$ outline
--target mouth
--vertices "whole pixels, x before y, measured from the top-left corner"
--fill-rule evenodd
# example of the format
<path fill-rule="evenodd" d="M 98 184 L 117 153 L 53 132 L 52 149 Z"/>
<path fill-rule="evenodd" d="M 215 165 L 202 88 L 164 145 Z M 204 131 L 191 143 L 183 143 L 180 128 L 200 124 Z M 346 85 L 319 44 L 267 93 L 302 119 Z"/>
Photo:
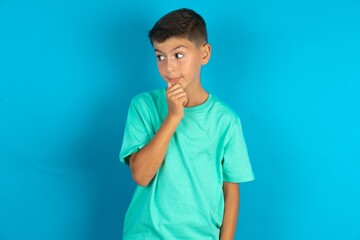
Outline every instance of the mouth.
<path fill-rule="evenodd" d="M 181 80 L 181 77 L 177 77 L 175 78 L 168 78 L 169 82 L 171 82 L 175 83 Z"/>

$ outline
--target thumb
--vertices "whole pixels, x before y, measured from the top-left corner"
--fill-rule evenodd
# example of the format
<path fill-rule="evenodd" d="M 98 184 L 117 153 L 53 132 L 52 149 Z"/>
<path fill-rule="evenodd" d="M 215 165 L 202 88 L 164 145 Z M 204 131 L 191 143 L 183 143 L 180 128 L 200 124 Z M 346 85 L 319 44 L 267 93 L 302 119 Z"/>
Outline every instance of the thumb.
<path fill-rule="evenodd" d="M 167 83 L 167 87 L 169 88 L 173 85 L 172 84 L 169 80 Z"/>

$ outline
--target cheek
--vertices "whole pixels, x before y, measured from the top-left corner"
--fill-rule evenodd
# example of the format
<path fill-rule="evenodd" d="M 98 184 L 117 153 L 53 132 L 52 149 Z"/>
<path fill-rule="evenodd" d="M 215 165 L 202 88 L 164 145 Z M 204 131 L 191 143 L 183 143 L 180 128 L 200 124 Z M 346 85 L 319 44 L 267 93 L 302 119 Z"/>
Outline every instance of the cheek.
<path fill-rule="evenodd" d="M 159 64 L 159 62 L 157 65 L 159 73 L 161 74 L 159 75 L 164 75 L 165 69 L 163 64 Z"/>
<path fill-rule="evenodd" d="M 183 61 L 178 64 L 178 68 L 181 72 L 185 73 L 188 73 L 192 71 L 191 69 L 193 69 L 193 63 L 191 59 L 186 59 L 186 61 Z"/>
<path fill-rule="evenodd" d="M 199 65 L 197 61 L 193 61 L 195 60 L 193 58 L 192 61 L 188 61 L 185 66 L 184 64 L 183 66 L 182 66 L 185 72 L 186 71 L 188 74 L 195 75 L 193 74 L 197 75 L 200 69 Z"/>

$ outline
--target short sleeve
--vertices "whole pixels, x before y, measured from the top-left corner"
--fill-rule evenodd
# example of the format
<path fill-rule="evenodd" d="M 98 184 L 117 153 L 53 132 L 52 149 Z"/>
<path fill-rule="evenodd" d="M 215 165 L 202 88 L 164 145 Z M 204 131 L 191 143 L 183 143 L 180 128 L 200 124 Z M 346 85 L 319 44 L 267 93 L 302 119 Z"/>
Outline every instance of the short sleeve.
<path fill-rule="evenodd" d="M 150 116 L 146 104 L 138 99 L 134 98 L 131 102 L 128 112 L 124 133 L 123 141 L 119 156 L 121 162 L 128 165 L 129 156 L 138 151 L 145 145 L 150 141 L 150 134 L 149 130 L 151 121 L 150 120 Z"/>
<path fill-rule="evenodd" d="M 254 176 L 250 162 L 246 145 L 243 135 L 240 119 L 238 119 L 234 130 L 225 146 L 224 150 L 223 165 L 223 181 L 228 182 L 246 182 L 254 180 Z"/>

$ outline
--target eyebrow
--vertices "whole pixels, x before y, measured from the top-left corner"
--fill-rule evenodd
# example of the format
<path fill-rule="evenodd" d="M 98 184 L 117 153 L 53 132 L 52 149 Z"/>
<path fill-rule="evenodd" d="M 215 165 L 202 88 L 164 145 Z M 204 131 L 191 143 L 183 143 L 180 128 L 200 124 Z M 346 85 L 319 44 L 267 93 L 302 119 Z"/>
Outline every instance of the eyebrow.
<path fill-rule="evenodd" d="M 188 49 L 189 48 L 184 45 L 180 45 L 176 47 L 171 50 L 172 51 L 174 51 L 178 49 L 183 47 L 184 48 Z M 161 52 L 161 53 L 163 52 L 158 49 L 154 48 L 154 51 L 157 52 Z"/>

